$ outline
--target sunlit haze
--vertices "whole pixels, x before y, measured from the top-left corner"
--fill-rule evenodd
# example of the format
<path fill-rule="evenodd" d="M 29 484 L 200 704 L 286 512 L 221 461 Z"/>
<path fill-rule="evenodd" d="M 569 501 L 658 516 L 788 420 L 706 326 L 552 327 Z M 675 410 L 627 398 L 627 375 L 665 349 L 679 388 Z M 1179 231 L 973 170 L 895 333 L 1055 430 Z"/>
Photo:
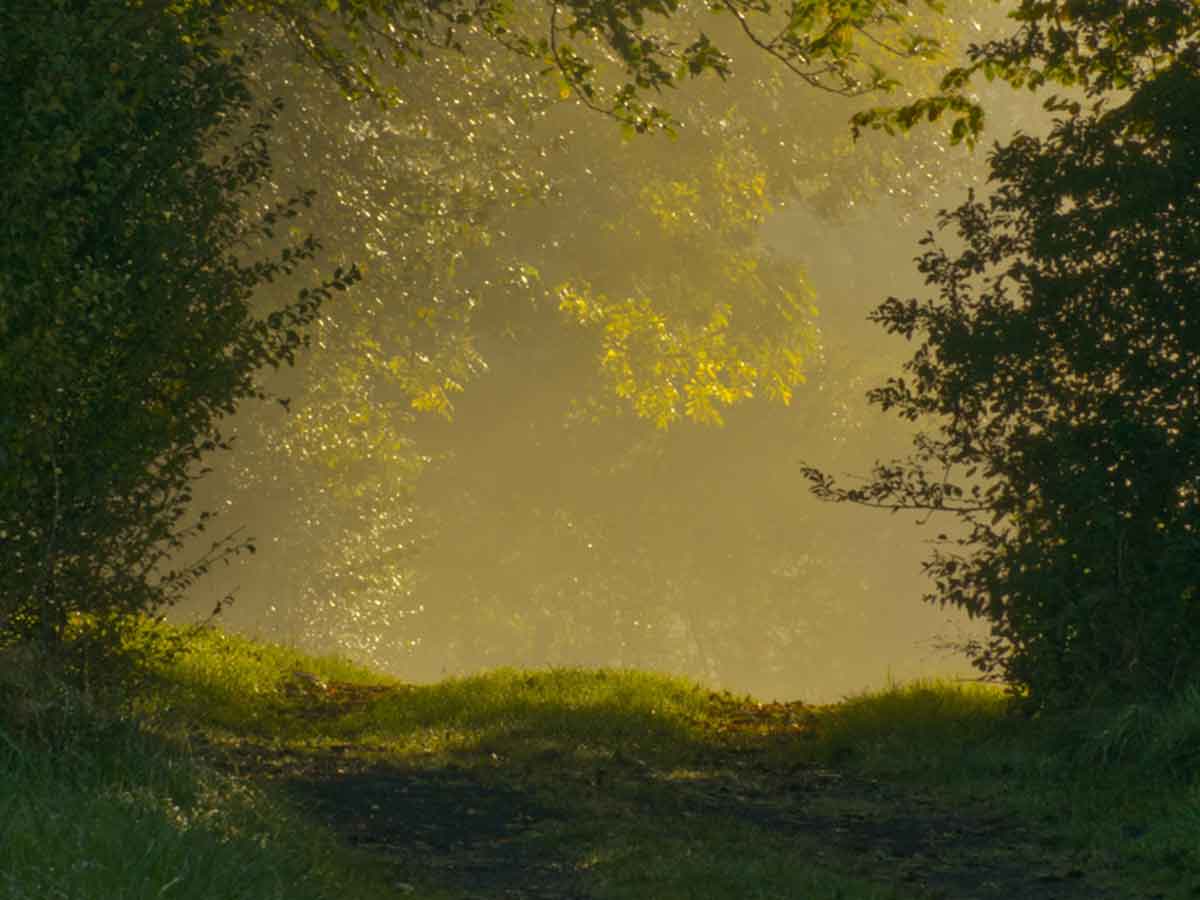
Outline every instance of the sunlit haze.
<path fill-rule="evenodd" d="M 1010 91 L 988 103 L 989 135 L 973 154 L 934 125 L 897 138 L 871 132 L 852 142 L 847 119 L 866 104 L 807 88 L 750 54 L 726 85 L 713 79 L 662 99 L 681 124 L 678 136 L 624 135 L 612 120 L 559 98 L 517 60 L 496 50 L 419 61 L 396 86 L 404 102 L 389 111 L 331 96 L 317 74 L 289 68 L 284 48 L 269 45 L 257 75 L 265 92 L 289 85 L 272 150 L 280 192 L 311 186 L 317 201 L 296 223 L 322 240 L 326 258 L 362 264 L 364 282 L 331 303 L 310 353 L 267 385 L 290 398 L 289 414 L 270 404 L 248 406 L 227 424 L 236 450 L 215 460 L 198 500 L 223 512 L 217 528 L 244 528 L 258 546 L 201 581 L 176 616 L 194 619 L 231 593 L 223 627 L 370 662 L 402 678 L 423 682 L 494 667 L 619 666 L 685 674 L 721 690 L 818 702 L 919 675 L 975 676 L 956 646 L 985 633 L 956 610 L 921 601 L 933 586 L 921 573 L 932 539 L 956 523 L 816 501 L 800 471 L 804 462 L 849 479 L 909 450 L 913 426 L 868 405 L 863 394 L 899 371 L 914 348 L 866 319 L 887 296 L 922 296 L 914 258 L 939 209 L 958 205 L 980 181 L 988 143 L 1012 131 L 1037 104 Z M 705 359 L 734 343 L 759 366 L 728 404 L 714 393 L 714 416 L 688 404 Z M 980 37 L 973 21 L 939 25 L 959 42 Z M 912 68 L 916 83 L 932 83 L 939 67 Z"/>

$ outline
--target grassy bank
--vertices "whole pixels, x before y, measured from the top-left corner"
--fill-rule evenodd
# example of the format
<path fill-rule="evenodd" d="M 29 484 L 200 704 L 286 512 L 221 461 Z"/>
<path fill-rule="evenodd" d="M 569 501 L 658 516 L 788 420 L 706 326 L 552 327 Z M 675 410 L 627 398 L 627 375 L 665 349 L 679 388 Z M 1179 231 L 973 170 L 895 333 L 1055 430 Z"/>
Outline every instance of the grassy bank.
<path fill-rule="evenodd" d="M 1136 707 L 1059 719 L 1031 720 L 1008 716 L 1003 696 L 981 687 L 932 683 L 899 687 L 826 707 L 758 703 L 641 671 L 507 670 L 425 686 L 403 685 L 333 659 L 314 659 L 211 631 L 155 676 L 130 710 L 120 715 L 20 666 L 0 678 L 7 700 L 0 723 L 0 897 L 9 898 L 507 898 L 844 898 L 1179 898 L 1200 896 L 1200 805 L 1195 774 L 1200 744 L 1200 696 L 1188 695 L 1169 708 Z"/>
<path fill-rule="evenodd" d="M 4 900 L 241 900 L 312 900 L 335 897 L 383 898 L 396 896 L 319 825 L 308 822 L 250 780 L 225 774 L 125 710 L 72 689 L 25 656 L 0 660 L 0 895 Z M 228 673 L 236 678 L 240 662 L 230 656 Z"/>

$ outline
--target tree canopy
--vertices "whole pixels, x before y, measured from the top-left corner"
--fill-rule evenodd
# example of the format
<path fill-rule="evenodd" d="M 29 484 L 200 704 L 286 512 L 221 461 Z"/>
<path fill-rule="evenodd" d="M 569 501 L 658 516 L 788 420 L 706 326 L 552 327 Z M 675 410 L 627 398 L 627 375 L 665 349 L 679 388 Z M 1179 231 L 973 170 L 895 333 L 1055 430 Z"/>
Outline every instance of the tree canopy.
<path fill-rule="evenodd" d="M 886 67 L 862 55 L 863 46 L 883 51 L 894 59 L 918 58 L 937 51 L 937 40 L 909 27 L 914 6 L 942 10 L 940 0 L 871 0 L 851 4 L 826 0 L 716 0 L 699 4 L 669 0 L 565 0 L 519 6 L 498 0 L 429 3 L 404 0 L 239 0 L 230 6 L 278 21 L 295 44 L 352 97 L 368 95 L 387 102 L 395 97 L 386 68 L 404 65 L 434 47 L 461 49 L 472 32 L 482 33 L 509 51 L 536 62 L 557 76 L 560 94 L 614 117 L 638 132 L 671 127 L 672 114 L 653 99 L 686 80 L 710 73 L 725 78 L 733 71 L 733 58 L 712 39 L 713 31 L 726 21 L 752 51 L 767 55 L 811 87 L 849 97 L 895 88 L 898 84 Z M 946 104 L 969 112 L 976 106 L 959 98 Z M 211 0 L 190 0 L 186 5 L 205 5 Z"/>
<path fill-rule="evenodd" d="M 945 138 L 928 129 L 903 143 L 871 135 L 852 148 L 846 123 L 855 102 L 827 92 L 797 90 L 793 75 L 766 57 L 750 57 L 738 67 L 745 86 L 688 84 L 671 97 L 678 138 L 625 137 L 612 121 L 547 93 L 537 68 L 479 34 L 463 37 L 461 51 L 428 51 L 395 78 L 391 106 L 346 103 L 269 22 L 258 32 L 269 48 L 254 74 L 258 91 L 292 98 L 272 138 L 278 182 L 300 184 L 317 172 L 325 189 L 314 200 L 314 217 L 327 224 L 330 252 L 365 263 L 367 278 L 316 328 L 319 347 L 286 390 L 294 399 L 291 416 L 244 423 L 228 515 L 267 536 L 266 556 L 218 579 L 250 600 L 270 589 L 274 620 L 290 639 L 337 642 L 372 657 L 453 633 L 463 656 L 481 658 L 484 629 L 471 636 L 469 596 L 482 596 L 496 622 L 536 593 L 561 610 L 582 564 L 595 596 L 625 572 L 625 599 L 592 602 L 592 632 L 561 618 L 547 624 L 551 644 L 567 630 L 599 645 L 614 605 L 647 607 L 624 620 L 646 623 L 674 616 L 684 599 L 661 603 L 666 570 L 679 569 L 672 590 L 681 599 L 705 580 L 688 549 L 666 541 L 653 559 L 619 536 L 621 503 L 645 510 L 623 524 L 628 535 L 643 534 L 658 520 L 701 508 L 674 475 L 705 468 L 698 462 L 654 460 L 661 454 L 699 454 L 707 439 L 697 435 L 659 442 L 644 430 L 719 423 L 758 396 L 806 408 L 774 438 L 783 457 L 798 430 L 817 435 L 837 390 L 810 391 L 805 382 L 822 364 L 820 325 L 803 255 L 787 257 L 766 246 L 762 226 L 777 206 L 804 205 L 833 221 L 850 205 L 896 190 L 899 208 L 918 209 L 925 185 L 951 182 L 960 169 L 947 161 Z M 567 523 L 589 519 L 614 553 L 534 557 L 536 546 L 573 542 Z M 945 64 L 912 59 L 897 71 L 914 89 L 933 88 Z M 421 416 L 457 416 L 468 409 L 462 429 L 487 428 L 488 440 L 467 439 Z M 553 467 L 574 472 L 547 497 L 529 479 Z M 743 560 L 791 552 L 782 530 Z M 511 460 L 522 473 L 488 486 L 484 473 Z M 654 476 L 664 496 L 640 496 L 638 482 Z M 783 591 L 772 592 L 772 620 L 785 617 Z M 588 508 L 602 490 L 612 502 L 603 514 Z M 533 607 L 515 615 L 527 624 L 543 618 Z M 627 476 L 603 478 L 624 457 Z M 253 571 L 275 571 L 269 589 Z M 788 124 L 802 117 L 809 127 L 800 134 Z M 736 542 L 737 528 L 715 528 Z"/>

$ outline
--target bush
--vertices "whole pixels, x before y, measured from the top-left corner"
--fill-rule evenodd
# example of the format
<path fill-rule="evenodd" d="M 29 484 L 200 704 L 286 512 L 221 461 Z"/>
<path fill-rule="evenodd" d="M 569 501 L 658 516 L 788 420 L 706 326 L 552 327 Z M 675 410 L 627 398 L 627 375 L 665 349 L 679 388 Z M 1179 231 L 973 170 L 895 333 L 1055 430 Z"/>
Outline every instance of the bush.
<path fill-rule="evenodd" d="M 1036 706 L 1068 706 L 1175 694 L 1200 677 L 1200 329 L 1195 305 L 1200 293 L 1200 180 L 1200 14 L 1177 12 L 1143 44 L 1113 37 L 1118 24 L 1082 13 L 1071 25 L 1091 41 L 1117 40 L 1121 53 L 1071 60 L 1096 102 L 1047 101 L 1057 120 L 1047 139 L 1020 134 L 990 156 L 993 192 L 942 215 L 942 226 L 954 225 L 962 248 L 952 256 L 929 234 L 919 267 L 938 294 L 931 300 L 889 298 L 872 316 L 889 331 L 922 341 L 904 372 L 870 395 L 873 402 L 908 419 L 934 421 L 938 430 L 919 434 L 912 459 L 878 467 L 867 487 L 843 491 L 818 469 L 806 469 L 819 496 L 892 508 L 950 512 L 967 522 L 966 537 L 942 542 L 926 568 L 937 582 L 930 600 L 956 606 L 991 622 L 991 640 L 971 649 L 980 668 L 1012 684 Z M 1027 25 L 1025 52 L 1050 53 Z M 1142 65 L 1154 47 L 1170 64 Z M 1130 90 L 1117 106 L 1107 92 L 1116 86 Z"/>
<path fill-rule="evenodd" d="M 242 74 L 243 55 L 222 51 L 216 19 L 198 3 L 184 13 L 112 0 L 49 0 L 0 7 L 0 110 L 8 130 L 0 151 L 0 384 L 0 644 L 35 640 L 50 649 L 86 635 L 88 653 L 118 647 L 128 620 L 171 603 L 217 559 L 246 545 L 231 538 L 214 541 L 207 555 L 174 569 L 172 555 L 208 525 L 208 514 L 190 515 L 191 487 L 205 454 L 226 445 L 216 424 L 244 398 L 264 396 L 254 381 L 259 368 L 289 363 L 331 288 L 346 288 L 358 273 L 337 271 L 333 279 L 263 317 L 250 304 L 256 285 L 292 271 L 317 251 L 313 239 L 285 248 L 277 259 L 244 263 L 237 252 L 269 238 L 276 220 L 294 215 L 306 197 L 271 206 L 261 221 L 249 222 L 242 211 L 271 171 L 263 137 L 276 106 L 265 108 L 247 125 L 254 104 Z M 88 627 L 73 629 L 80 615 Z"/>

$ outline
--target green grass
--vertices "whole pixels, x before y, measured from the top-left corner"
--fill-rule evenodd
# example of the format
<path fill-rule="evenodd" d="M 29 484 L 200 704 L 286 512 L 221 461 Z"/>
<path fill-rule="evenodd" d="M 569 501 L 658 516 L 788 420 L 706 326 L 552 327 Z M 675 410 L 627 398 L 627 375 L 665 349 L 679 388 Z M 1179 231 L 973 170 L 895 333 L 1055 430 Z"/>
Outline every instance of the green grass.
<path fill-rule="evenodd" d="M 366 862 L 343 850 L 325 830 L 304 820 L 248 780 L 222 775 L 125 715 L 89 699 L 26 655 L 0 659 L 0 890 L 3 900 L 215 900 L 309 900 L 347 895 L 368 900 L 396 896 Z"/>
<path fill-rule="evenodd" d="M 110 739 L 108 745 L 76 749 L 56 757 L 28 753 L 6 743 L 0 754 L 0 895 L 6 898 L 93 898 L 105 900 L 156 898 L 315 898 L 335 896 L 351 869 L 335 872 L 330 860 L 339 852 L 328 836 L 277 809 L 251 786 L 184 763 L 172 763 L 171 757 L 135 738 Z M 381 890 L 372 893 L 362 877 L 352 877 L 350 883 L 360 883 L 356 896 L 390 896 Z"/>
<path fill-rule="evenodd" d="M 118 713 L 25 666 L 0 667 L 0 693 L 9 698 L 0 712 L 0 898 L 427 898 L 588 896 L 598 900 L 788 898 L 894 900 L 961 896 L 980 878 L 995 884 L 996 896 L 1020 896 L 1021 878 L 1066 885 L 1086 880 L 1118 897 L 1200 897 L 1200 692 L 1183 693 L 1170 707 L 1142 706 L 1037 720 L 1010 715 L 1004 695 L 982 686 L 932 682 L 898 686 L 825 707 L 766 703 L 713 692 L 686 680 L 637 671 L 508 669 L 424 686 L 404 685 L 334 658 L 315 658 L 208 630 L 193 638 L 185 653 L 156 669 L 126 713 Z"/>
<path fill-rule="evenodd" d="M 920 785 L 952 804 L 984 803 L 1042 827 L 1051 841 L 1077 866 L 1117 886 L 1119 896 L 1177 898 L 1200 896 L 1200 690 L 1188 690 L 1166 706 L 1138 705 L 1029 719 L 1008 714 L 1007 698 L 993 688 L 920 682 L 850 699 L 821 713 L 821 740 L 797 745 L 797 753 L 813 760 L 833 760 L 879 779 Z"/>

